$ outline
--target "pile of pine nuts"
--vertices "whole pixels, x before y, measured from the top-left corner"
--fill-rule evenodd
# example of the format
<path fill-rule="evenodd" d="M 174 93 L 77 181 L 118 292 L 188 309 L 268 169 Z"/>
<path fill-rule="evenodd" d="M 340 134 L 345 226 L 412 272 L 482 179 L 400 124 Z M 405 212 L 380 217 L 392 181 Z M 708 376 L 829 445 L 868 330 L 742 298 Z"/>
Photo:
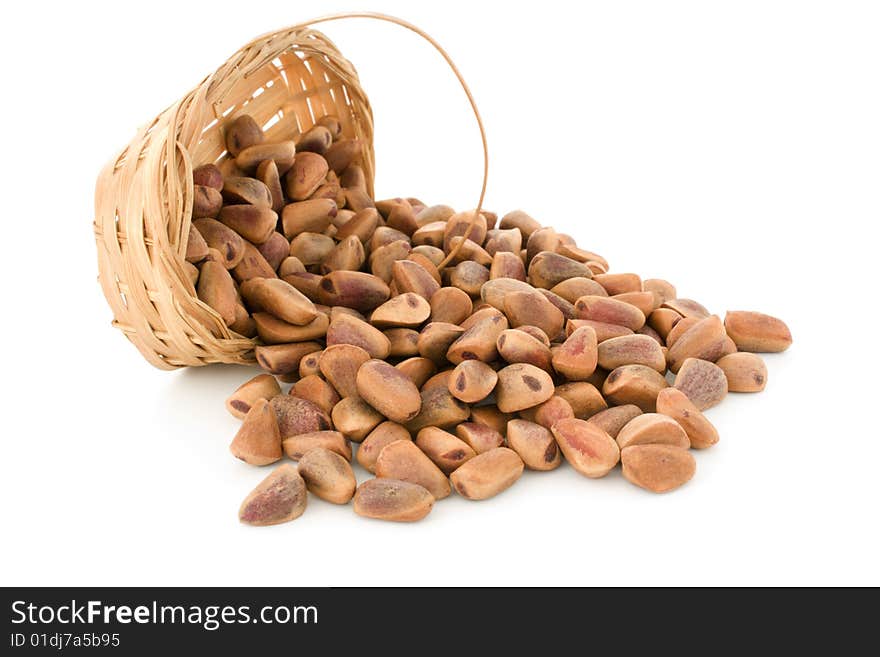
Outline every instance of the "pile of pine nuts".
<path fill-rule="evenodd" d="M 672 283 L 631 273 L 610 273 L 608 261 L 518 210 L 499 218 L 492 212 L 457 212 L 445 205 L 428 206 L 413 197 L 376 201 L 369 197 L 357 140 L 341 138 L 340 121 L 328 115 L 296 141 L 267 143 L 259 126 L 248 116 L 239 116 L 226 128 L 227 159 L 194 169 L 193 222 L 185 257 L 198 297 L 217 312 L 232 331 L 258 340 L 254 358 L 266 372 L 246 382 L 227 399 L 226 408 L 243 422 L 230 447 L 235 457 L 257 466 L 293 459 L 272 471 L 241 504 L 240 521 L 263 526 L 294 520 L 305 511 L 308 493 L 337 504 L 353 503 L 356 514 L 398 522 L 418 520 L 452 492 L 475 501 L 495 496 L 515 483 L 525 469 L 552 471 L 564 461 L 587 478 L 603 477 L 621 464 L 624 478 L 657 494 L 675 489 L 692 479 L 696 465 L 691 449 L 711 448 L 720 438 L 703 411 L 721 402 L 728 392 L 758 392 L 767 384 L 766 366 L 756 352 L 780 352 L 791 344 L 791 333 L 781 320 L 755 312 L 729 311 L 723 321 L 693 300 L 679 298 Z M 352 457 L 374 477 L 357 485 Z"/>

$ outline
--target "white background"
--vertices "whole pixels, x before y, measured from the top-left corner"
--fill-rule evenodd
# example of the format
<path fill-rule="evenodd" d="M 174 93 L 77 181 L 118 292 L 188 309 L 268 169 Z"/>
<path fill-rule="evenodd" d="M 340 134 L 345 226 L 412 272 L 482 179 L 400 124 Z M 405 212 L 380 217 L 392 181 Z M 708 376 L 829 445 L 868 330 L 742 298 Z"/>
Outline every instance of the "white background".
<path fill-rule="evenodd" d="M 2 140 L 3 422 L 0 467 L 3 532 L 0 583 L 7 585 L 565 585 L 878 584 L 878 396 L 877 225 L 880 216 L 880 18 L 876 3 L 840 2 L 370 2 L 177 2 L 24 3 L 2 21 Z M 264 530 L 238 525 L 238 503 L 267 472 L 239 463 L 227 450 L 238 423 L 222 409 L 225 396 L 253 372 L 231 366 L 169 372 L 154 370 L 110 323 L 111 315 L 98 287 L 92 226 L 94 183 L 100 168 L 149 120 L 257 34 L 346 7 L 397 13 L 425 28 L 447 47 L 471 85 L 487 125 L 492 161 L 487 207 L 503 212 L 520 207 L 607 257 L 615 270 L 667 278 L 714 311 L 754 308 L 788 321 L 796 342 L 788 353 L 767 358 L 770 384 L 762 395 L 734 395 L 708 414 L 723 436 L 716 448 L 698 453 L 696 479 L 675 493 L 656 497 L 630 485 L 616 472 L 602 481 L 586 480 L 566 466 L 552 473 L 527 473 L 511 490 L 487 502 L 446 499 L 421 524 L 383 524 L 312 498 L 305 516 L 293 523 Z M 412 34 L 385 24 L 354 21 L 323 28 L 357 66 L 375 109 L 379 196 L 413 195 L 465 209 L 474 205 L 480 184 L 480 144 L 466 102 L 439 57 Z"/>

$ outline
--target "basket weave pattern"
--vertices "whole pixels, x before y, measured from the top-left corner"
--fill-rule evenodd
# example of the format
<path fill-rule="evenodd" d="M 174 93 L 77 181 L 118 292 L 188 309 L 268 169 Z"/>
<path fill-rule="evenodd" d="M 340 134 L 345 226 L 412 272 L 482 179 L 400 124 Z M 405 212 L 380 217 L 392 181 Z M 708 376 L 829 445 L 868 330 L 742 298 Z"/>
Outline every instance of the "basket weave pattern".
<path fill-rule="evenodd" d="M 95 229 L 99 263 L 99 279 L 114 316 L 114 323 L 154 366 L 165 369 L 214 363 L 252 363 L 254 341 L 232 332 L 214 310 L 199 300 L 183 266 L 191 220 L 194 164 L 219 163 L 226 157 L 223 125 L 240 114 L 249 114 L 263 127 L 268 141 L 294 139 L 312 126 L 319 117 L 330 114 L 340 118 L 344 136 L 359 139 L 364 147 L 360 163 L 367 177 L 368 192 L 372 195 L 374 168 L 372 111 L 353 67 L 324 35 L 302 24 L 259 37 L 240 49 L 214 73 L 137 133 L 129 145 L 101 171 L 96 190 Z"/>

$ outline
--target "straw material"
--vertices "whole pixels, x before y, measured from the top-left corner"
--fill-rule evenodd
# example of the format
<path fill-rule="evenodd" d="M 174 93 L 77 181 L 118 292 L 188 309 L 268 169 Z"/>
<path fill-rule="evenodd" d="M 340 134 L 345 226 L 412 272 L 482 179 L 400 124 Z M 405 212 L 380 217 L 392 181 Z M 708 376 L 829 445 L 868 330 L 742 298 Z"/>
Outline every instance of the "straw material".
<path fill-rule="evenodd" d="M 226 157 L 223 127 L 238 115 L 249 114 L 264 128 L 267 141 L 294 139 L 326 114 L 340 118 L 344 136 L 359 139 L 364 147 L 360 163 L 366 175 L 368 193 L 373 196 L 374 164 L 372 111 L 354 68 L 326 36 L 310 28 L 314 24 L 346 18 L 369 18 L 393 23 L 413 31 L 431 43 L 451 66 L 473 108 L 483 141 L 484 165 L 482 192 L 471 222 L 475 223 L 487 188 L 488 154 L 483 124 L 470 91 L 448 54 L 431 37 L 413 25 L 392 17 L 369 12 L 328 16 L 264 35 L 244 46 L 209 77 L 137 133 L 129 145 L 102 170 L 97 183 L 95 231 L 98 253 L 100 283 L 114 314 L 113 325 L 120 329 L 152 365 L 164 369 L 220 363 L 252 364 L 255 341 L 231 331 L 215 311 L 199 300 L 183 266 L 192 214 L 192 167 L 211 162 L 220 164 Z"/>

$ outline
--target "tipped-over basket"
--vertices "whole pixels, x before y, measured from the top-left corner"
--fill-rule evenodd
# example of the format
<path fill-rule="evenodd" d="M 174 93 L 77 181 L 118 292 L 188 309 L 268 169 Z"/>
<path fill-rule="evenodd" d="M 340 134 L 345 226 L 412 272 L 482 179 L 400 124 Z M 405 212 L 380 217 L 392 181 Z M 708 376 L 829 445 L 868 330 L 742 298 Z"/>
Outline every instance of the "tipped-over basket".
<path fill-rule="evenodd" d="M 373 197 L 374 160 L 372 111 L 354 68 L 325 35 L 311 28 L 316 24 L 346 18 L 369 18 L 400 25 L 426 39 L 442 55 L 458 79 L 475 114 L 483 142 L 483 187 L 474 217 L 479 213 L 486 187 L 488 156 L 482 122 L 470 91 L 448 54 L 426 33 L 405 21 L 386 15 L 365 12 L 327 16 L 258 37 L 242 48 L 205 80 L 137 133 L 129 145 L 102 170 L 97 183 L 95 230 L 98 252 L 100 283 L 114 314 L 113 324 L 122 331 L 150 363 L 162 369 L 222 363 L 252 364 L 255 341 L 231 331 L 217 312 L 199 299 L 183 265 L 192 217 L 194 166 L 227 160 L 223 129 L 238 115 L 249 114 L 262 126 L 268 141 L 295 139 L 326 115 L 335 115 L 341 122 L 343 136 L 357 139 L 363 147 L 359 163 L 364 172 L 368 194 Z"/>
<path fill-rule="evenodd" d="M 373 180 L 372 111 L 354 68 L 327 37 L 303 24 L 259 37 L 243 47 L 200 84 L 137 133 L 134 139 L 101 173 L 97 183 L 95 228 L 98 250 L 100 283 L 114 314 L 114 325 L 125 333 L 151 364 L 163 369 L 217 363 L 252 363 L 254 342 L 231 331 L 216 312 L 199 300 L 183 266 L 192 212 L 192 166 L 222 160 L 226 154 L 222 127 L 238 114 L 249 114 L 264 127 L 268 139 L 291 139 L 312 127 L 319 117 L 329 114 L 339 117 L 345 136 L 358 138 L 363 145 L 362 164 L 370 192 Z"/>

